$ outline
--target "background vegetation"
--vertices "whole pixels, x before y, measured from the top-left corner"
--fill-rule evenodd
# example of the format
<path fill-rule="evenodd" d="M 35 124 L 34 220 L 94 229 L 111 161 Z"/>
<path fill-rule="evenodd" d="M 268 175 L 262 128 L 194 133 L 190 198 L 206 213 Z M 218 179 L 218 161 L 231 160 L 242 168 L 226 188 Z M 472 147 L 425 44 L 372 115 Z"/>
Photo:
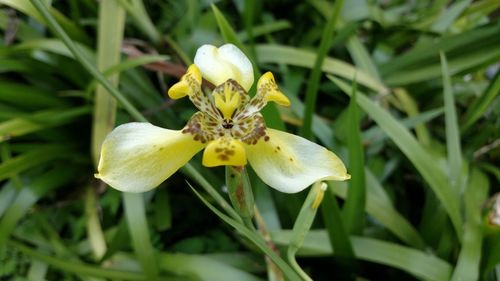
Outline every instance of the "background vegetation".
<path fill-rule="evenodd" d="M 266 246 L 272 245 L 285 257 L 293 226 L 308 191 L 289 196 L 268 188 L 250 174 L 260 215 L 256 224 L 265 232 L 252 232 L 230 217 L 227 208 L 211 212 L 188 186 L 187 179 L 213 209 L 224 200 L 224 168 L 202 169 L 199 154 L 191 163 L 156 189 L 141 195 L 123 195 L 93 178 L 99 143 L 110 129 L 121 123 L 145 119 L 158 126 L 180 129 L 195 109 L 188 101 L 171 101 L 165 96 L 166 89 L 180 78 L 199 45 L 231 42 L 241 47 L 254 63 L 256 74 L 270 69 L 293 104 L 288 110 L 271 106 L 264 112 L 268 125 L 308 137 L 336 152 L 348 165 L 352 180 L 346 183 L 331 182 L 312 227 L 297 254 L 298 264 L 315 280 L 500 280 L 500 226 L 493 221 L 500 212 L 500 200 L 494 201 L 499 189 L 500 116 L 499 91 L 500 26 L 497 0 L 341 1 L 201 1 L 79 0 L 57 1 L 0 0 L 0 186 L 0 280 L 263 280 L 298 279 L 282 258 L 283 278 L 263 256 L 275 253 Z M 98 69 L 111 81 L 103 85 Z"/>

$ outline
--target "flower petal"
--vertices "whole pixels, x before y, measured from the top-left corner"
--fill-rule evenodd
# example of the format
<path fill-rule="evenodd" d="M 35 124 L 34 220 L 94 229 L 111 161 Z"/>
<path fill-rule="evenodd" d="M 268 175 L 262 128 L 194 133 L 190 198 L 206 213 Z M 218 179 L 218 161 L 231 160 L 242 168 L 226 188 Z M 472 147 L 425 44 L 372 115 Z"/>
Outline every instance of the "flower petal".
<path fill-rule="evenodd" d="M 221 137 L 209 143 L 207 147 L 205 148 L 203 156 L 202 164 L 207 167 L 212 167 L 225 165 L 236 166 L 244 166 L 247 162 L 245 150 L 242 142 L 238 140 L 228 137 Z"/>
<path fill-rule="evenodd" d="M 212 45 L 207 44 L 200 47 L 197 51 L 193 62 L 198 66 L 204 78 L 216 86 L 217 86 L 225 82 L 229 79 L 235 79 L 247 92 L 251 87 L 254 80 L 252 64 L 242 51 L 232 44 L 226 44 L 218 48 Z"/>
<path fill-rule="evenodd" d="M 168 93 L 169 97 L 173 99 L 179 99 L 184 97 L 187 95 L 192 102 L 200 111 L 205 113 L 209 115 L 214 118 L 218 117 L 217 116 L 217 111 L 213 104 L 207 96 L 205 96 L 201 89 L 202 78 L 200 71 L 196 65 L 192 63 L 188 68 L 185 74 L 181 77 L 180 81 L 173 85 L 169 88 Z"/>
<path fill-rule="evenodd" d="M 160 128 L 148 123 L 135 122 L 122 125 L 114 129 L 106 138 L 102 145 L 101 156 L 98 167 L 98 172 L 95 176 L 116 189 L 127 192 L 144 192 L 156 187 L 189 161 L 194 155 L 205 146 L 200 142 L 194 141 L 192 135 L 177 131 Z"/>
<path fill-rule="evenodd" d="M 245 118 L 254 114 L 262 109 L 269 101 L 273 101 L 282 106 L 290 106 L 290 102 L 288 98 L 280 91 L 271 72 L 267 72 L 259 78 L 257 85 L 257 90 L 256 95 L 252 98 L 243 111 L 238 112 L 234 118 Z"/>
<path fill-rule="evenodd" d="M 332 152 L 323 147 L 298 136 L 283 132 L 267 128 L 266 132 L 270 139 L 261 138 L 256 145 L 246 145 L 247 154 L 248 160 L 259 177 L 268 185 L 282 192 L 289 193 L 293 193 L 301 191 L 313 183 L 322 180 L 346 180 L 350 178 L 342 161 Z"/>

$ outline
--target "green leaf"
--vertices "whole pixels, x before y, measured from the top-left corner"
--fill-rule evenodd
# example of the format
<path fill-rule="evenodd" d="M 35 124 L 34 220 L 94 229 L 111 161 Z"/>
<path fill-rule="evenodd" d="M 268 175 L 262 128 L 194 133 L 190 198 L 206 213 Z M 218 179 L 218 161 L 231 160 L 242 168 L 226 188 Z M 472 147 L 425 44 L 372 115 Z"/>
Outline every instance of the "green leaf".
<path fill-rule="evenodd" d="M 448 177 L 451 188 L 455 190 L 457 193 L 461 193 L 462 188 L 460 185 L 460 174 L 462 170 L 462 157 L 460 141 L 460 135 L 458 127 L 457 115 L 455 107 L 454 95 L 453 95 L 448 66 L 445 54 L 441 52 L 440 55 L 442 67 L 443 83 L 444 88 L 443 91 L 444 97 L 445 119 L 446 138 L 449 172 Z"/>
<path fill-rule="evenodd" d="M 369 99 L 362 93 L 358 91 L 357 101 L 359 106 L 380 126 L 403 153 L 412 163 L 429 185 L 438 198 L 450 217 L 455 229 L 457 236 L 460 237 L 462 233 L 462 222 L 460 214 L 459 201 L 458 195 L 452 190 L 442 169 L 434 160 L 433 156 L 423 147 L 418 142 L 415 138 L 406 128 L 387 112 Z M 332 76 L 328 77 L 348 95 L 352 91 L 349 85 Z"/>
<path fill-rule="evenodd" d="M 153 43 L 158 44 L 161 39 L 161 35 L 151 20 L 144 6 L 143 1 L 139 0 L 117 0 L 127 11 L 138 27 L 140 29 L 145 33 Z"/>
<path fill-rule="evenodd" d="M 23 154 L 14 157 L 0 164 L 0 180 L 3 180 L 11 176 L 22 172 L 26 170 L 31 168 L 36 167 L 42 164 L 63 156 L 71 151 L 67 146 L 55 145 L 43 145 L 36 149 L 31 150 Z"/>
<path fill-rule="evenodd" d="M 145 208 L 144 198 L 142 193 L 123 193 L 123 201 L 125 209 L 125 214 L 130 235 L 132 239 L 132 245 L 141 265 L 141 266 L 149 280 L 156 280 L 159 272 L 155 250 L 152 245 L 150 239 Z"/>
<path fill-rule="evenodd" d="M 469 105 L 463 117 L 463 121 L 461 127 L 462 133 L 468 131 L 477 120 L 486 113 L 486 112 L 500 92 L 500 71 L 497 71 L 495 76 L 490 83 L 487 89 L 476 99 Z"/>
<path fill-rule="evenodd" d="M 73 38 L 84 43 L 90 43 L 91 41 L 87 35 L 86 35 L 85 31 L 79 28 L 70 20 L 58 11 L 50 7 L 48 10 L 52 16 L 72 38 Z M 36 19 L 42 23 L 46 23 L 45 19 L 40 14 L 37 10 L 29 0 L 0 0 L 0 4 L 6 5 L 22 12 Z"/>
<path fill-rule="evenodd" d="M 121 5 L 115 1 L 104 1 L 99 4 L 98 39 L 97 40 L 97 67 L 100 72 L 119 63 L 121 58 L 121 52 L 125 22 L 125 11 Z M 94 98 L 94 107 L 92 127 L 92 142 L 91 147 L 94 166 L 97 167 L 99 161 L 101 146 L 106 136 L 115 126 L 115 121 L 117 106 L 116 99 L 106 91 L 102 85 L 97 85 Z M 107 76 L 112 86 L 117 87 L 119 82 L 119 73 Z"/>
<path fill-rule="evenodd" d="M 341 214 L 338 204 L 334 195 L 334 191 L 337 187 L 337 183 L 329 182 L 329 186 L 325 194 L 321 207 L 323 219 L 328 235 L 329 240 L 330 244 L 334 250 L 335 256 L 338 256 L 346 258 L 354 258 L 354 251 L 350 240 L 349 235 L 344 225 Z"/>
<path fill-rule="evenodd" d="M 2 81 L 0 79 L 0 102 L 4 102 L 7 104 L 11 104 L 21 109 L 30 109 L 52 107 L 63 107 L 69 104 L 65 101 L 64 101 L 58 97 L 53 93 L 46 90 L 40 89 L 35 87 L 12 82 Z"/>
<path fill-rule="evenodd" d="M 488 178 L 479 170 L 477 168 L 472 169 L 470 178 L 466 189 L 463 196 L 465 203 L 466 220 L 464 226 L 464 232 L 462 248 L 458 257 L 458 261 L 451 280 L 453 281 L 462 280 L 480 280 L 480 267 L 482 256 L 482 246 L 483 238 L 481 209 L 487 198 L 489 187 Z"/>
<path fill-rule="evenodd" d="M 13 247 L 25 254 L 36 259 L 44 262 L 54 267 L 64 271 L 85 276 L 89 276 L 105 278 L 115 280 L 130 280 L 145 281 L 150 280 L 149 277 L 137 272 L 112 269 L 99 267 L 100 266 L 91 265 L 79 262 L 69 261 L 63 258 L 54 257 L 50 255 L 44 254 L 23 244 L 18 242 L 10 241 L 8 245 Z M 186 280 L 186 277 L 163 277 L 158 280 L 161 281 L 177 281 Z"/>
<path fill-rule="evenodd" d="M 367 194 L 365 210 L 368 214 L 374 218 L 400 239 L 409 245 L 422 249 L 425 249 L 425 244 L 422 238 L 413 225 L 396 210 L 387 193 L 373 173 L 367 168 L 365 168 Z M 347 184 L 336 184 L 334 190 L 337 196 L 345 199 L 347 195 Z"/>
<path fill-rule="evenodd" d="M 15 197 L 3 216 L 0 221 L 0 248 L 4 245 L 12 232 L 19 221 L 38 200 L 45 195 L 53 190 L 62 186 L 70 182 L 76 174 L 77 170 L 73 167 L 67 166 L 56 166 L 55 168 L 39 176 L 32 182 L 25 185 L 19 193 Z"/>
<path fill-rule="evenodd" d="M 280 45 L 276 45 L 258 44 L 256 47 L 257 56 L 259 60 L 259 63 L 276 63 L 312 68 L 316 57 L 316 53 L 297 48 Z M 347 79 L 352 79 L 356 76 L 356 82 L 377 92 L 384 94 L 390 92 L 387 88 L 375 78 L 372 77 L 365 72 L 347 63 L 337 59 L 326 57 L 322 66 L 322 70 L 327 73 L 338 75 Z"/>
<path fill-rule="evenodd" d="M 262 281 L 262 279 L 258 278 L 243 270 L 241 270 L 207 256 L 199 255 L 176 254 L 162 253 L 159 260 L 160 266 L 163 270 L 182 276 L 192 276 L 201 281 L 211 281 L 215 280 L 222 281 Z"/>
<path fill-rule="evenodd" d="M 0 123 L 0 142 L 16 137 L 22 136 L 31 133 L 48 128 L 58 126 L 72 122 L 74 122 L 76 118 L 89 113 L 91 109 L 88 107 L 81 107 L 77 108 L 64 110 L 55 110 L 41 111 L 28 114 L 22 114 L 22 117 L 13 118 L 7 121 Z"/>
<path fill-rule="evenodd" d="M 354 81 L 352 89 L 351 100 L 349 104 L 348 113 L 349 122 L 348 127 L 348 134 L 347 143 L 349 155 L 349 172 L 351 175 L 347 196 L 343 210 L 343 217 L 347 232 L 350 234 L 361 234 L 364 227 L 365 218 L 364 213 L 366 201 L 366 185 L 364 169 L 364 150 L 361 141 L 360 124 L 360 120 L 358 111 L 356 87 L 356 82 Z"/>
<path fill-rule="evenodd" d="M 403 270 L 419 278 L 427 280 L 443 281 L 449 280 L 452 269 L 451 265 L 445 261 L 425 252 L 396 244 L 371 238 L 357 237 L 351 237 L 352 244 L 357 258 L 363 260 L 386 265 Z M 298 253 L 299 255 L 310 256 L 332 255 L 332 249 L 328 243 L 328 238 L 325 230 L 312 230 L 306 237 L 303 246 Z M 277 231 L 271 233 L 273 240 L 278 244 L 286 246 L 289 242 L 292 234 L 288 229 L 287 231 Z"/>
<path fill-rule="evenodd" d="M 478 48 L 496 49 L 489 44 L 497 45 L 500 41 L 497 35 L 500 30 L 500 24 L 489 25 L 454 35 L 446 36 L 441 37 L 431 44 L 422 44 L 403 54 L 398 56 L 384 64 L 380 68 L 383 76 L 388 77 L 393 74 L 398 74 L 402 76 L 408 75 L 408 69 L 417 66 L 417 70 L 421 69 L 430 62 L 438 63 L 437 58 L 440 51 L 456 54 L 460 57 L 464 55 L 463 50 L 476 50 L 480 53 L 485 51 Z"/>
<path fill-rule="evenodd" d="M 307 139 L 312 139 L 312 126 L 313 114 L 315 111 L 317 97 L 321 75 L 322 66 L 331 44 L 337 21 L 338 17 L 343 5 L 343 0 L 337 0 L 334 5 L 325 27 L 324 27 L 320 43 L 315 59 L 309 79 L 307 81 L 307 85 L 305 97 L 305 107 L 302 126 L 300 131 L 302 136 Z"/>

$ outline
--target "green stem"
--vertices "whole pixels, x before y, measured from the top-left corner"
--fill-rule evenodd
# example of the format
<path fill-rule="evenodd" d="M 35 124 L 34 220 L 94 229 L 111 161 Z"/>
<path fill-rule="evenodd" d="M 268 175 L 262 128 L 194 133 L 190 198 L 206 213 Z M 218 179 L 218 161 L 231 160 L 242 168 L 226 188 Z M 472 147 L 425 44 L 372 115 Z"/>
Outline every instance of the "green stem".
<path fill-rule="evenodd" d="M 322 182 L 316 182 L 311 188 L 304 202 L 297 218 L 294 224 L 292 235 L 287 252 L 288 261 L 292 267 L 302 278 L 302 279 L 307 281 L 312 280 L 303 270 L 298 264 L 296 260 L 295 255 L 298 250 L 302 245 L 304 240 L 312 225 L 318 208 L 323 198 L 327 185 Z"/>
<path fill-rule="evenodd" d="M 254 199 L 252 190 L 248 175 L 244 167 L 242 166 L 234 167 L 236 166 L 226 166 L 226 187 L 227 185 L 230 200 L 234 208 L 238 214 L 243 220 L 246 226 L 253 230 L 255 229 L 252 220 L 254 213 Z"/>

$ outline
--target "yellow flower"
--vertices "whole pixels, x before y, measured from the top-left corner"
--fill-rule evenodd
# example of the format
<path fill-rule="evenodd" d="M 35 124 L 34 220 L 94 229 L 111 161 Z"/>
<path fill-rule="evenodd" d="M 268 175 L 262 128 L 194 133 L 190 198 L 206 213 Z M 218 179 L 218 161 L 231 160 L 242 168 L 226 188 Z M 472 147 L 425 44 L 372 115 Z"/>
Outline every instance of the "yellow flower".
<path fill-rule="evenodd" d="M 246 56 L 234 45 L 226 44 L 219 48 L 209 45 L 204 45 L 198 49 L 194 61 L 180 81 L 169 89 L 168 93 L 171 98 L 178 99 L 187 96 L 199 110 L 191 118 L 183 129 L 178 131 L 160 128 L 148 123 L 128 123 L 115 128 L 104 141 L 96 176 L 116 189 L 127 192 L 143 192 L 156 187 L 189 161 L 197 153 L 204 148 L 202 163 L 208 167 L 227 165 L 236 166 L 246 165 L 248 161 L 260 178 L 268 185 L 280 191 L 288 193 L 299 192 L 314 182 L 322 180 L 345 180 L 350 178 L 343 163 L 335 154 L 316 144 L 298 136 L 268 128 L 260 111 L 270 100 L 282 106 L 289 106 L 289 99 L 279 90 L 271 72 L 264 73 L 257 83 L 257 93 L 252 99 L 247 93 L 254 81 L 252 65 Z M 204 95 L 201 89 L 202 77 L 216 86 L 211 95 Z"/>

